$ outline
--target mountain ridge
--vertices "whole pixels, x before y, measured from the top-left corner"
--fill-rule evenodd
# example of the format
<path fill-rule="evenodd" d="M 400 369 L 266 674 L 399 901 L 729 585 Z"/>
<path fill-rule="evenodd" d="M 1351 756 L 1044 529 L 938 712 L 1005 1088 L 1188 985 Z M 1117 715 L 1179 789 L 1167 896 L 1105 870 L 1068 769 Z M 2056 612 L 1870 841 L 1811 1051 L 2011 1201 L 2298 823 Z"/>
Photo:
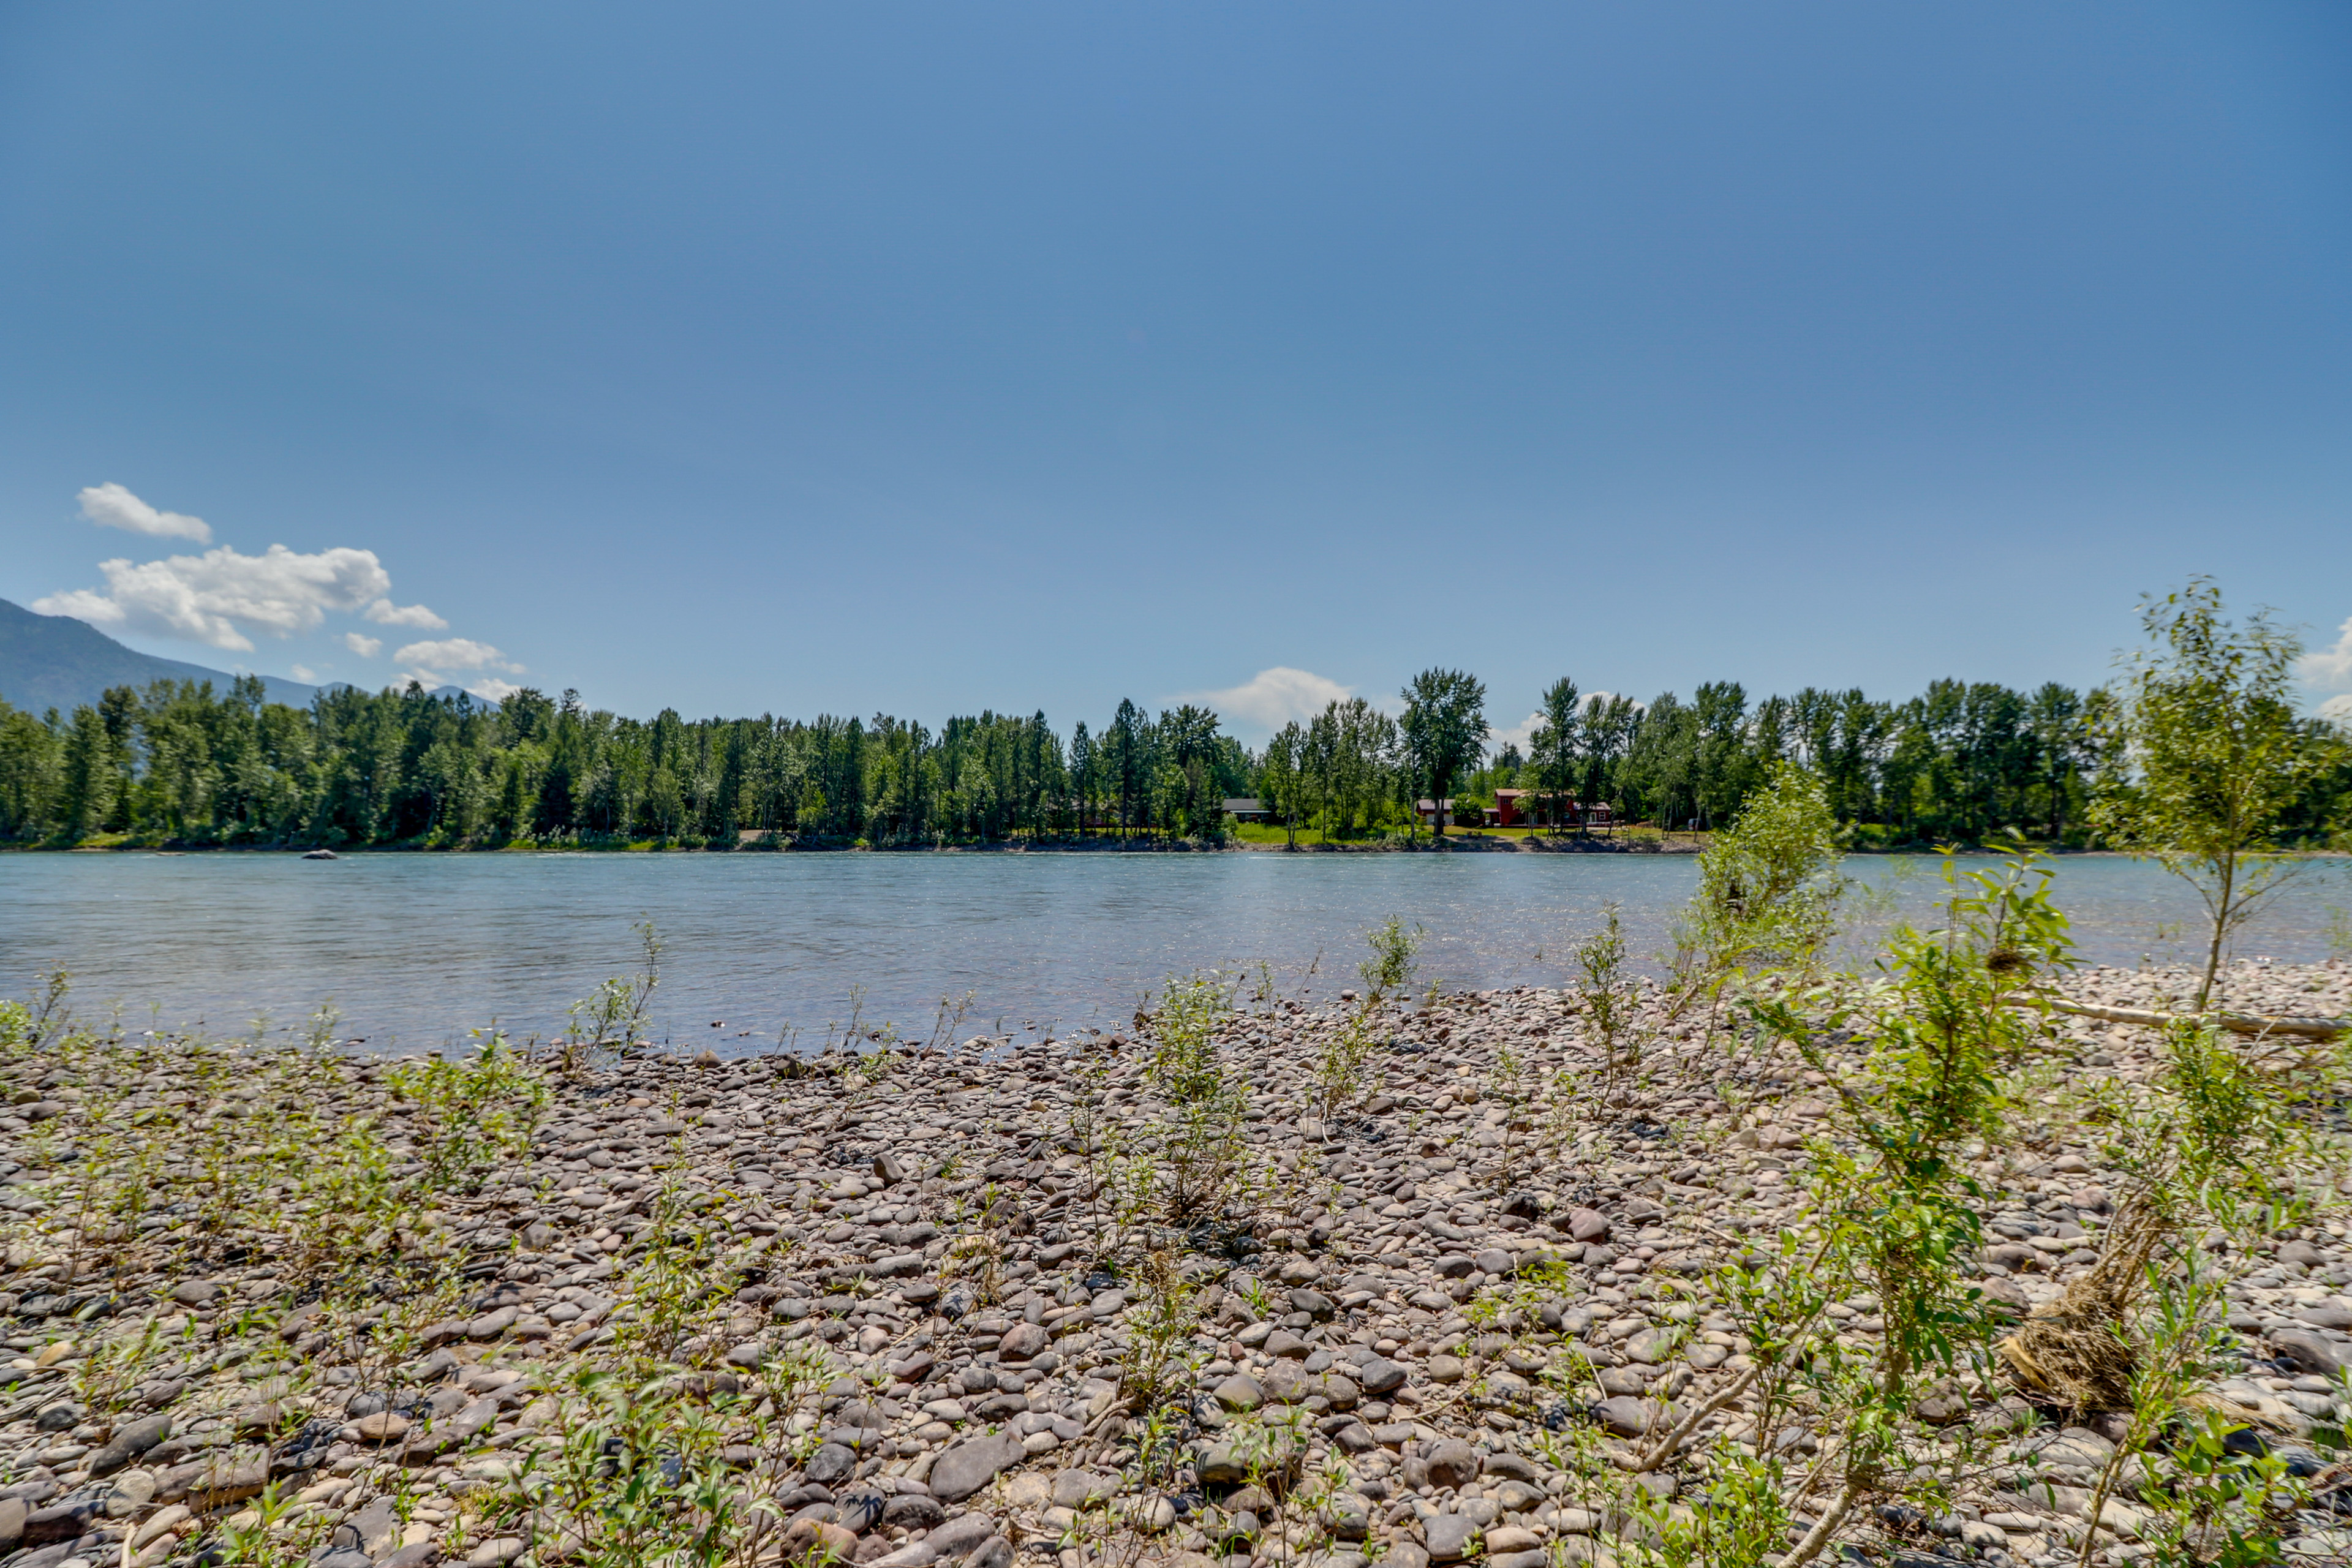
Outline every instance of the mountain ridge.
<path fill-rule="evenodd" d="M 96 703 L 105 689 L 121 685 L 142 689 L 157 679 L 209 682 L 224 692 L 236 678 L 233 673 L 135 651 L 84 621 L 69 616 L 43 615 L 0 598 L 0 700 L 37 716 L 53 707 L 68 715 L 76 707 Z M 316 686 L 262 674 L 267 701 L 306 709 L 322 690 L 337 690 L 344 682 Z M 454 698 L 462 689 L 445 685 L 430 694 Z M 475 696 L 476 706 L 493 709 L 497 704 Z"/>

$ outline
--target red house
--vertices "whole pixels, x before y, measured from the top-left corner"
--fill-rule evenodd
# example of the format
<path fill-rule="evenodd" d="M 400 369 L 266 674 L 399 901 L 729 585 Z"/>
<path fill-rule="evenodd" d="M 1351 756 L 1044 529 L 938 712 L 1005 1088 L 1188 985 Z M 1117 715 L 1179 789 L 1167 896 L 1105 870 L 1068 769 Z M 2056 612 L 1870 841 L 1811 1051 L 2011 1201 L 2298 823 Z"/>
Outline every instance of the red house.
<path fill-rule="evenodd" d="M 1505 787 L 1496 791 L 1496 805 L 1491 815 L 1491 826 L 1508 826 L 1607 827 L 1613 825 L 1612 809 L 1606 803 L 1595 803 L 1588 821 L 1579 803 L 1572 798 L 1551 796 L 1540 792 Z M 1556 805 L 1558 820 L 1553 818 Z"/>

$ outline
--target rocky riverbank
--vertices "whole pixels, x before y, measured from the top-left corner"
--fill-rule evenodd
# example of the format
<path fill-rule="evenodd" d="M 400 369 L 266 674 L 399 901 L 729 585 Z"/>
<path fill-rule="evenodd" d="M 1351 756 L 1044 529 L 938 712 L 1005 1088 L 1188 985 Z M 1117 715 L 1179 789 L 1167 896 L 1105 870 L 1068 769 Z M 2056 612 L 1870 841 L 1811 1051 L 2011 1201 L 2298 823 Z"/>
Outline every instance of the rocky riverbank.
<path fill-rule="evenodd" d="M 1345 1083 L 1318 1069 L 1352 1010 L 1266 1000 L 1223 1017 L 1214 1043 L 1249 1099 L 1222 1166 L 1232 1188 L 1180 1233 L 1136 1212 L 1139 1171 L 1175 1157 L 1181 1118 L 1146 1068 L 1151 1032 L 818 1060 L 642 1056 L 592 1064 L 424 1064 L 14 1026 L 0 1130 L 9 1365 L 0 1376 L 0 1568 L 311 1562 L 324 1568 L 644 1561 L 761 1563 L 831 1553 L 889 1568 L 1164 1562 L 1181 1568 L 1634 1562 L 1702 1497 L 1709 1446 L 1769 1440 L 1801 1476 L 1834 1437 L 1724 1399 L 1759 1353 L 1714 1271 L 1806 1226 L 1809 1152 L 1832 1107 L 1821 1075 L 1646 1009 L 1639 1066 L 1605 1065 L 1568 994 L 1522 987 L 1378 1014 L 1380 1042 Z M 2134 1559 L 2147 1519 L 2121 1492 L 2088 1517 L 2120 1416 L 2036 1407 L 2015 1389 L 1958 1379 L 1922 1416 L 1973 1445 L 1948 1510 L 1860 1512 L 1837 1541 L 1870 1562 L 2073 1563 L 2088 1530 L 2104 1562 Z M 2207 1395 L 2294 1466 L 2317 1473 L 2339 1455 L 2352 1347 L 2352 1256 L 2334 1207 L 2211 1259 L 2227 1281 L 2231 1365 Z M 1975 1151 L 1988 1243 L 1968 1268 L 2000 1310 L 2027 1313 L 2097 1260 L 2116 1185 L 2093 1134 L 2061 1112 L 2091 1082 L 2147 1076 L 2151 1037 L 2123 1025 L 2061 1018 L 2040 1108 L 2028 1106 L 2014 1144 Z M 2234 971 L 2231 1006 L 2298 1016 L 2352 1012 L 2352 971 L 2335 966 Z M 2322 1476 L 2314 1504 L 2277 1528 L 2305 1562 L 2352 1557 Z M 2091 970 L 2070 994 L 2106 1006 L 2156 1005 L 2171 977 Z M 1824 1304 L 1839 1346 L 1868 1357 L 1885 1326 L 1864 1295 Z M 1643 1469 L 1663 1432 L 1702 1411 L 1686 1447 Z"/>

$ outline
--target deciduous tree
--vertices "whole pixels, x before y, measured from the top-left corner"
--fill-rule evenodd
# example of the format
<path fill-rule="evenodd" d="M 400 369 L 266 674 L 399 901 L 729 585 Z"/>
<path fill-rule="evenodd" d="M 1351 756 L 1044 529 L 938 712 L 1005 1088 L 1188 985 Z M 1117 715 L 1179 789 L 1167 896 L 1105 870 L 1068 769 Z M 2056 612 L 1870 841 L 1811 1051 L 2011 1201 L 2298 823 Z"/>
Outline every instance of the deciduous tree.
<path fill-rule="evenodd" d="M 1465 672 L 1433 668 L 1417 675 L 1402 692 L 1405 709 L 1401 724 L 1405 748 L 1413 770 L 1430 787 L 1435 837 L 1442 840 L 1445 825 L 1445 806 L 1456 775 L 1478 761 L 1490 731 L 1484 710 L 1486 692 L 1483 682 Z"/>
<path fill-rule="evenodd" d="M 2207 910 L 2210 929 L 2206 962 L 2193 1006 L 2201 1011 L 2208 1003 L 2224 948 L 2293 868 L 2270 853 L 2273 831 L 2298 792 L 2311 760 L 2290 697 L 2300 640 L 2263 609 L 2236 625 L 2224 618 L 2221 590 L 2201 575 L 2179 591 L 2144 604 L 2141 621 L 2152 645 L 2131 656 L 2111 724 L 2124 770 L 2095 803 L 2093 820 L 2112 844 L 2152 858 L 2195 888 Z"/>

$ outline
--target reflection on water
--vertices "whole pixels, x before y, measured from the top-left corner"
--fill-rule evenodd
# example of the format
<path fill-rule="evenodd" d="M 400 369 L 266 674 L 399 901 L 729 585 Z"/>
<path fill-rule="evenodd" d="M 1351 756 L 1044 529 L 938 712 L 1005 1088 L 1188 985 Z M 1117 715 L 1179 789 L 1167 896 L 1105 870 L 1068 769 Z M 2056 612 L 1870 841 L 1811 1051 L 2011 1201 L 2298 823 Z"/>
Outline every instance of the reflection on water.
<path fill-rule="evenodd" d="M 1560 981 L 1572 943 L 1619 902 L 1633 953 L 1656 955 L 1696 877 L 1686 856 L 1164 854 L 999 854 L 355 856 L 318 863 L 282 854 L 0 856 L 0 994 L 22 994 L 37 969 L 68 964 L 83 1015 L 120 1001 L 126 1026 L 197 1024 L 218 1035 L 247 1033 L 257 1012 L 284 1029 L 331 996 L 370 1047 L 437 1047 L 495 1017 L 519 1036 L 559 1029 L 564 1006 L 635 958 L 631 922 L 649 915 L 668 942 L 656 1035 L 727 1050 L 766 1048 L 790 1029 L 814 1038 L 847 1016 L 853 986 L 863 986 L 866 1020 L 926 1036 L 942 996 L 971 994 L 964 1032 L 1109 1026 L 1169 973 L 1206 965 L 1270 966 L 1285 991 L 1328 994 L 1354 983 L 1365 930 L 1393 913 L 1426 928 L 1425 974 L 1452 988 Z M 2192 892 L 2152 865 L 2096 856 L 2063 861 L 2057 885 L 2086 958 L 2125 965 L 2192 958 L 2201 913 Z M 2329 906 L 2352 902 L 2343 861 L 2317 862 L 2243 938 L 2240 952 L 2293 961 L 2325 955 Z M 1865 896 L 1855 900 L 1853 940 L 1864 944 L 1900 915 L 1919 916 L 1941 892 L 1936 861 L 1868 857 L 1848 862 Z"/>

